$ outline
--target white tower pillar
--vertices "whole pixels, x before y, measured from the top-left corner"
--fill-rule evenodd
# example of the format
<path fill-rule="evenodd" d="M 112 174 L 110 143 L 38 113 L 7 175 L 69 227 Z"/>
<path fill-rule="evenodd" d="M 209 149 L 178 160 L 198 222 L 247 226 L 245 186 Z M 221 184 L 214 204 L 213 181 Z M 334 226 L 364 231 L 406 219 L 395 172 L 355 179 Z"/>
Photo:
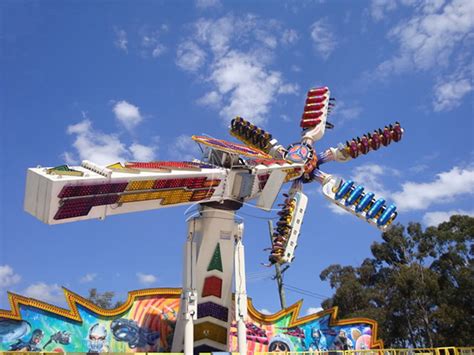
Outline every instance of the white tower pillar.
<path fill-rule="evenodd" d="M 185 250 L 185 269 L 184 282 L 181 303 L 173 340 L 172 352 L 184 351 L 186 355 L 191 355 L 195 351 L 199 352 L 228 351 L 229 347 L 228 341 L 231 322 L 232 290 L 232 284 L 234 271 L 235 241 L 241 238 L 241 225 L 235 221 L 235 211 L 231 209 L 221 209 L 205 206 L 200 206 L 199 215 L 188 221 L 188 238 Z"/>
<path fill-rule="evenodd" d="M 244 247 L 242 243 L 243 227 L 243 223 L 240 223 L 238 230 L 239 232 L 235 240 L 234 258 L 235 276 L 234 275 L 235 283 L 235 313 L 237 324 L 238 348 L 240 355 L 247 355 L 247 331 L 246 327 L 247 313 L 247 301 L 245 267 L 245 256 Z"/>

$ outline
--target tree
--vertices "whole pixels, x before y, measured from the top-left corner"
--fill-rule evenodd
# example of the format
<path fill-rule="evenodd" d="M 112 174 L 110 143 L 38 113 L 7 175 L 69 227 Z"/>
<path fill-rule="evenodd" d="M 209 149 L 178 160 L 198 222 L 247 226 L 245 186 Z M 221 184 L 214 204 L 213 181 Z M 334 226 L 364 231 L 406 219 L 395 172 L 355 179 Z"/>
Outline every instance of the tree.
<path fill-rule="evenodd" d="M 320 279 L 329 281 L 331 287 L 335 289 L 335 294 L 323 302 L 323 309 L 338 305 L 340 317 L 371 317 L 379 322 L 380 336 L 388 347 L 410 347 L 467 346 L 472 345 L 472 334 L 474 334 L 474 267 L 474 218 L 467 216 L 452 216 L 449 222 L 423 230 L 419 223 L 410 223 L 407 228 L 399 224 L 394 226 L 382 235 L 383 243 L 375 242 L 371 248 L 373 257 L 365 259 L 359 267 L 332 265 L 321 272 Z"/>
<path fill-rule="evenodd" d="M 107 291 L 102 293 L 99 293 L 96 288 L 91 288 L 93 289 L 89 289 L 89 294 L 87 298 L 90 301 L 101 308 L 106 309 L 111 309 L 116 308 L 123 304 L 123 301 L 117 301 L 113 304 L 113 299 L 115 295 L 115 293 L 111 291 Z"/>

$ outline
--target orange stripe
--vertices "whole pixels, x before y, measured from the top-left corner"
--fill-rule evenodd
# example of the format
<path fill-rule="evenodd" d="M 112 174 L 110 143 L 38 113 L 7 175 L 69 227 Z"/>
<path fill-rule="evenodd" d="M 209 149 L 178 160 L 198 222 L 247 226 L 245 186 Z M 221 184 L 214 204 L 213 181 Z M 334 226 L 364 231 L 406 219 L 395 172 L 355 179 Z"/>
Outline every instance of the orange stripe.
<path fill-rule="evenodd" d="M 143 324 L 144 315 L 146 314 L 148 304 L 150 303 L 150 298 L 148 298 L 146 299 L 141 301 L 140 304 L 140 311 L 136 320 L 139 325 L 142 326 Z"/>
<path fill-rule="evenodd" d="M 144 327 L 148 328 L 148 329 L 152 330 L 151 325 L 151 324 L 155 318 L 156 318 L 158 313 L 156 308 L 158 308 L 160 301 L 161 300 L 153 299 L 150 305 L 148 305 L 148 311 L 145 315 L 144 320 Z"/>
<path fill-rule="evenodd" d="M 161 298 L 158 299 L 155 299 L 152 305 L 151 306 L 151 316 L 147 323 L 148 323 L 149 330 L 150 329 L 155 331 L 157 329 L 154 327 L 154 323 L 156 322 L 156 319 L 160 318 L 161 311 L 160 313 L 161 306 L 162 302 L 163 304 L 163 299 Z"/>

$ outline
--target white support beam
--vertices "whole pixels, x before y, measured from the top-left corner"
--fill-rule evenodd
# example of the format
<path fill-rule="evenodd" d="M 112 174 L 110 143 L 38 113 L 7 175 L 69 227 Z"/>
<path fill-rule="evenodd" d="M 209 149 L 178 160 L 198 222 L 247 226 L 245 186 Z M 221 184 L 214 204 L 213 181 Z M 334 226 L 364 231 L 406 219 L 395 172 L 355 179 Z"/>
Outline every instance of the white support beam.
<path fill-rule="evenodd" d="M 196 278 L 196 244 L 194 240 L 195 230 L 195 220 L 193 219 L 188 222 L 188 231 L 187 238 L 184 249 L 183 287 L 180 306 L 180 312 L 177 320 L 177 324 L 173 339 L 172 352 L 180 352 L 184 348 L 184 355 L 193 355 L 194 339 L 194 322 L 197 318 L 197 295 L 195 282 Z"/>
<path fill-rule="evenodd" d="M 238 232 L 235 237 L 234 257 L 235 281 L 235 315 L 237 324 L 238 336 L 238 346 L 239 354 L 246 355 L 247 353 L 246 325 L 247 315 L 247 298 L 246 285 L 245 262 L 245 254 L 244 247 L 242 243 L 243 227 L 243 223 L 238 224 Z"/>

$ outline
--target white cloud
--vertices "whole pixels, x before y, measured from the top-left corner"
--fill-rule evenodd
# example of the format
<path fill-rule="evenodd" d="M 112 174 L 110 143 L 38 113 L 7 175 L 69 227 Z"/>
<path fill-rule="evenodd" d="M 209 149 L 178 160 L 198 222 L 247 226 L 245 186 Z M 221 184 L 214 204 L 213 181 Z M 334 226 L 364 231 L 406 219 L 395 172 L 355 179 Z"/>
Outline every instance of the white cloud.
<path fill-rule="evenodd" d="M 438 112 L 441 111 L 448 111 L 457 107 L 461 104 L 463 97 L 473 90 L 472 79 L 468 72 L 455 74 L 444 81 L 439 81 L 434 88 L 434 98 L 433 103 L 434 111 Z"/>
<path fill-rule="evenodd" d="M 117 120 L 124 125 L 126 129 L 131 130 L 139 124 L 144 119 L 141 115 L 138 107 L 132 104 L 131 104 L 124 100 L 118 102 L 114 105 L 113 110 Z"/>
<path fill-rule="evenodd" d="M 292 29 L 287 29 L 283 31 L 281 38 L 282 43 L 286 45 L 290 45 L 295 43 L 298 41 L 299 37 L 298 33 L 296 30 Z"/>
<path fill-rule="evenodd" d="M 78 161 L 76 160 L 71 152 L 63 152 L 61 155 L 61 156 L 64 160 L 66 164 L 71 165 L 77 165 L 78 163 Z"/>
<path fill-rule="evenodd" d="M 92 128 L 92 124 L 90 120 L 86 119 L 75 125 L 68 126 L 67 133 L 76 135 L 73 145 L 76 149 L 80 160 L 88 160 L 101 165 L 106 165 L 120 161 L 125 161 L 129 153 L 125 146 L 115 134 L 106 134 L 96 131 Z"/>
<path fill-rule="evenodd" d="M 433 13 L 439 10 L 444 5 L 446 1 L 444 0 L 404 0 L 401 2 L 404 2 L 409 5 L 409 4 L 413 3 L 420 2 L 419 6 L 424 13 Z"/>
<path fill-rule="evenodd" d="M 0 289 L 4 289 L 9 287 L 20 282 L 21 278 L 21 276 L 15 273 L 12 267 L 8 265 L 0 265 Z"/>
<path fill-rule="evenodd" d="M 152 52 L 152 56 L 155 58 L 156 58 L 160 56 L 167 51 L 165 46 L 161 44 L 157 44 L 153 50 Z"/>
<path fill-rule="evenodd" d="M 362 184 L 366 189 L 368 191 L 375 193 L 376 196 L 384 197 L 388 197 L 392 194 L 384 187 L 382 176 L 387 175 L 398 176 L 400 173 L 396 169 L 388 168 L 388 167 L 375 164 L 367 164 L 356 167 L 352 176 L 352 180 L 357 184 Z"/>
<path fill-rule="evenodd" d="M 375 21 L 379 21 L 383 19 L 387 18 L 388 13 L 393 11 L 397 9 L 399 5 L 408 6 L 412 6 L 421 13 L 426 14 L 434 13 L 442 8 L 446 4 L 446 0 L 372 0 L 370 8 L 370 12 L 372 17 Z"/>
<path fill-rule="evenodd" d="M 343 208 L 333 203 L 328 200 L 327 199 L 328 207 L 332 213 L 339 215 L 349 215 L 350 213 Z"/>
<path fill-rule="evenodd" d="M 287 83 L 289 84 L 282 84 L 278 89 L 277 93 L 280 94 L 297 94 L 299 89 L 299 88 L 298 84 L 291 84 Z"/>
<path fill-rule="evenodd" d="M 109 134 L 98 131 L 93 128 L 92 123 L 85 112 L 82 112 L 83 120 L 76 124 L 67 126 L 67 133 L 76 136 L 72 146 L 76 149 L 76 154 L 68 151 L 63 152 L 62 156 L 66 163 L 71 165 L 75 164 L 79 161 L 88 160 L 100 165 L 106 165 L 117 162 L 123 162 L 132 158 L 135 160 L 151 160 L 155 159 L 158 148 L 155 144 L 148 146 L 135 142 L 128 147 L 120 139 L 118 135 L 113 133 Z M 143 120 L 138 107 L 125 101 L 120 101 L 114 105 L 113 111 L 117 119 L 130 131 Z M 160 137 L 154 137 L 155 143 Z"/>
<path fill-rule="evenodd" d="M 359 105 L 355 104 L 348 106 L 345 102 L 338 100 L 336 105 L 334 109 L 334 114 L 336 117 L 335 122 L 343 123 L 343 122 L 355 119 L 359 117 L 363 110 L 362 109 Z M 343 119 L 341 121 L 339 117 Z"/>
<path fill-rule="evenodd" d="M 474 0 L 373 0 L 371 6 L 371 15 L 377 21 L 385 17 L 387 12 L 395 10 L 399 5 L 410 6 L 414 9 L 411 16 L 400 21 L 388 32 L 388 38 L 397 43 L 399 48 L 392 57 L 385 60 L 377 66 L 373 73 L 365 73 L 365 78 L 370 81 L 374 79 L 383 80 L 394 74 L 399 74 L 411 71 L 431 71 L 436 79 L 433 89 L 433 108 L 435 112 L 451 110 L 459 106 L 466 95 L 473 90 L 472 79 L 472 35 L 474 28 Z"/>
<path fill-rule="evenodd" d="M 394 10 L 397 6 L 397 1 L 395 0 L 372 0 L 370 8 L 370 11 L 371 15 L 375 21 L 379 21 L 386 17 L 386 12 L 388 12 Z"/>
<path fill-rule="evenodd" d="M 128 45 L 127 34 L 125 31 L 126 30 L 118 29 L 116 27 L 115 32 L 116 37 L 114 43 L 116 47 L 126 52 L 128 52 L 127 43 Z"/>
<path fill-rule="evenodd" d="M 464 168 L 454 167 L 449 171 L 436 174 L 435 180 L 431 182 L 412 182 L 410 181 L 402 183 L 400 191 L 391 191 L 386 188 L 383 183 L 383 177 L 388 175 L 393 176 L 399 176 L 400 172 L 394 169 L 374 164 L 368 164 L 354 168 L 354 173 L 352 178 L 355 182 L 364 185 L 367 191 L 372 191 L 378 196 L 393 200 L 399 210 L 407 211 L 414 210 L 423 210 L 428 208 L 434 204 L 439 204 L 451 202 L 462 195 L 474 194 L 474 168 Z"/>
<path fill-rule="evenodd" d="M 230 43 L 236 31 L 243 31 L 239 34 L 244 37 L 250 27 L 254 27 L 252 23 L 253 19 L 249 19 L 247 23 L 248 27 L 247 29 L 240 25 L 243 20 L 237 20 L 229 16 L 225 16 L 214 21 L 202 19 L 198 20 L 195 24 L 195 30 L 196 32 L 194 36 L 199 43 L 210 46 L 212 53 L 217 56 L 222 56 L 229 50 Z"/>
<path fill-rule="evenodd" d="M 197 0 L 196 3 L 196 7 L 202 9 L 208 8 L 217 7 L 221 5 L 221 1 L 219 0 Z"/>
<path fill-rule="evenodd" d="M 206 58 L 206 54 L 199 46 L 194 43 L 190 41 L 187 41 L 182 43 L 178 46 L 176 64 L 182 69 L 190 72 L 194 72 L 201 68 L 204 63 Z"/>
<path fill-rule="evenodd" d="M 95 273 L 89 273 L 80 278 L 79 282 L 82 283 L 89 283 L 93 281 L 94 281 L 97 276 L 97 274 Z"/>
<path fill-rule="evenodd" d="M 280 116 L 284 122 L 291 122 L 293 121 L 292 118 L 291 119 L 288 115 L 284 114 L 281 114 Z"/>
<path fill-rule="evenodd" d="M 423 217 L 423 223 L 427 226 L 437 226 L 441 223 L 449 220 L 452 215 L 467 215 L 473 217 L 474 217 L 474 210 L 469 211 L 463 210 L 452 210 L 448 211 L 436 211 L 425 213 Z"/>
<path fill-rule="evenodd" d="M 337 42 L 333 34 L 327 19 L 323 18 L 313 23 L 311 27 L 311 37 L 313 41 L 314 47 L 318 54 L 325 60 L 326 60 L 335 49 L 337 45 Z"/>
<path fill-rule="evenodd" d="M 165 25 L 162 25 L 159 29 L 151 31 L 143 29 L 140 31 L 141 41 L 141 52 L 142 56 L 146 57 L 150 55 L 154 58 L 157 58 L 166 52 L 167 49 L 165 45 L 161 42 L 160 37 L 163 32 L 167 32 L 169 28 Z"/>
<path fill-rule="evenodd" d="M 253 15 L 249 15 L 241 17 L 225 16 L 216 20 L 199 19 L 194 25 L 194 33 L 177 47 L 177 65 L 185 71 L 196 72 L 200 69 L 205 69 L 200 73 L 200 80 L 204 81 L 211 89 L 198 100 L 199 104 L 206 105 L 219 110 L 220 115 L 226 122 L 238 115 L 246 117 L 256 124 L 263 122 L 266 118 L 269 112 L 271 104 L 277 100 L 278 95 L 295 93 L 299 89 L 296 85 L 284 82 L 281 72 L 269 70 L 268 66 L 278 45 L 278 40 L 284 32 L 279 23 L 273 20 L 265 21 Z M 289 41 L 294 40 L 295 32 L 288 32 L 285 38 Z"/>
<path fill-rule="evenodd" d="M 456 48 L 469 53 L 469 47 L 464 39 L 474 30 L 474 2 L 470 0 L 453 0 L 443 5 L 444 1 L 411 1 L 408 5 L 416 5 L 415 15 L 408 19 L 400 22 L 389 33 L 389 38 L 399 43 L 399 50 L 395 56 L 382 62 L 376 69 L 375 77 L 384 78 L 394 73 L 399 73 L 411 70 L 420 70 L 437 69 L 445 67 L 449 64 L 449 60 Z M 381 1 L 381 3 L 393 3 L 391 2 Z"/>
<path fill-rule="evenodd" d="M 139 282 L 145 285 L 148 285 L 153 284 L 157 282 L 157 277 L 151 274 L 137 273 L 136 275 L 138 279 Z"/>
<path fill-rule="evenodd" d="M 300 67 L 296 65 L 292 65 L 290 69 L 294 72 L 301 72 L 301 68 Z"/>
<path fill-rule="evenodd" d="M 147 146 L 136 143 L 133 143 L 129 148 L 132 153 L 133 157 L 133 160 L 138 161 L 151 161 L 155 160 L 156 155 L 155 150 L 156 152 L 157 147 L 153 146 Z"/>
<path fill-rule="evenodd" d="M 393 198 L 400 210 L 408 211 L 409 210 L 421 210 L 429 208 L 433 204 L 438 204 L 450 202 L 461 196 L 472 195 L 474 192 L 474 168 L 464 168 L 455 167 L 448 171 L 437 174 L 434 181 L 426 183 L 406 182 L 402 184 L 402 190 L 393 194 Z"/>
<path fill-rule="evenodd" d="M 39 282 L 29 286 L 24 290 L 22 294 L 27 297 L 29 297 L 46 302 L 56 304 L 65 304 L 65 299 L 63 291 L 61 287 L 56 284 L 52 284 L 50 285 L 43 282 Z"/>
<path fill-rule="evenodd" d="M 394 191 L 387 189 L 383 182 L 385 176 L 399 176 L 400 172 L 398 170 L 374 164 L 367 164 L 354 169 L 354 173 L 351 179 L 358 185 L 364 186 L 366 191 L 375 193 L 376 198 L 383 198 L 388 201 L 393 200 L 399 211 L 427 210 L 431 205 L 440 204 L 444 204 L 452 202 L 457 198 L 465 196 L 472 196 L 474 193 L 474 167 L 463 168 L 455 167 L 448 171 L 437 174 L 433 182 L 413 182 L 409 181 L 402 183 L 400 191 Z M 437 218 L 441 218 L 443 212 L 435 212 L 431 215 L 429 212 L 425 215 L 427 221 Z M 343 210 L 334 205 L 329 205 L 332 212 L 339 214 L 344 214 Z"/>
<path fill-rule="evenodd" d="M 194 159 L 199 159 L 202 155 L 201 151 L 196 143 L 192 140 L 190 135 L 183 134 L 178 136 L 175 140 L 171 145 L 169 149 L 169 153 L 171 158 L 173 159 L 185 161 L 191 161 Z"/>
<path fill-rule="evenodd" d="M 269 310 L 265 308 L 263 308 L 259 310 L 260 313 L 266 315 L 271 315 L 274 313 Z"/>
<path fill-rule="evenodd" d="M 306 315 L 310 315 L 323 311 L 323 308 L 321 307 L 309 307 L 306 312 Z"/>
<path fill-rule="evenodd" d="M 263 122 L 270 109 L 270 105 L 279 93 L 290 93 L 295 92 L 296 87 L 292 86 L 288 86 L 284 83 L 280 73 L 275 71 L 268 71 L 256 57 L 237 52 L 231 52 L 213 65 L 213 72 L 210 79 L 215 85 L 221 97 L 224 97 L 224 106 L 220 109 L 220 114 L 224 119 L 229 120 L 236 116 L 241 116 L 250 119 L 253 123 L 258 124 Z"/>
<path fill-rule="evenodd" d="M 91 124 L 90 120 L 86 119 L 84 119 L 84 120 L 74 125 L 72 125 L 68 126 L 67 131 L 68 134 L 84 134 L 91 130 Z"/>
<path fill-rule="evenodd" d="M 462 41 L 467 34 L 474 28 L 474 3 L 469 0 L 455 0 L 446 5 L 440 13 L 433 13 L 416 16 L 409 20 L 401 23 L 391 31 L 391 35 L 401 43 L 402 55 L 409 57 L 415 67 L 421 69 L 427 69 L 439 65 L 445 65 L 456 44 Z"/>
<path fill-rule="evenodd" d="M 409 168 L 410 171 L 416 173 L 420 173 L 428 169 L 429 167 L 429 165 L 425 164 L 417 164 Z"/>
<path fill-rule="evenodd" d="M 116 134 L 107 134 L 94 130 L 90 119 L 86 119 L 74 125 L 68 126 L 67 133 L 76 135 L 73 145 L 77 152 L 78 158 L 77 160 L 71 152 L 64 152 L 63 156 L 69 164 L 73 164 L 78 160 L 89 160 L 100 165 L 106 165 L 117 162 L 124 162 L 131 158 L 135 160 L 151 160 L 155 159 L 157 147 L 155 145 L 147 146 L 138 143 L 134 143 L 128 147 L 122 142 Z"/>
<path fill-rule="evenodd" d="M 221 95 L 216 91 L 211 91 L 207 93 L 202 97 L 197 100 L 197 103 L 206 106 L 214 107 L 218 107 L 220 105 L 221 101 Z"/>

